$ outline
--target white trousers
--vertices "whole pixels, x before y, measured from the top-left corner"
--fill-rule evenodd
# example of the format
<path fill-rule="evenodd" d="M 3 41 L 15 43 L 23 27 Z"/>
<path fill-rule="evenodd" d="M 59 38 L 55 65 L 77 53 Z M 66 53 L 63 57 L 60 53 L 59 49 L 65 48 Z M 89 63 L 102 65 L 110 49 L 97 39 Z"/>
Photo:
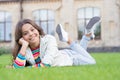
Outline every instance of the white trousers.
<path fill-rule="evenodd" d="M 73 42 L 70 46 L 71 50 L 67 49 L 64 49 L 65 53 L 68 54 L 73 61 L 73 65 L 82 65 L 91 64 L 95 64 L 96 62 L 94 58 L 86 51 L 88 43 L 88 41 L 91 39 L 85 36 L 83 36 L 80 42 L 80 44 L 76 43 L 78 42 Z"/>

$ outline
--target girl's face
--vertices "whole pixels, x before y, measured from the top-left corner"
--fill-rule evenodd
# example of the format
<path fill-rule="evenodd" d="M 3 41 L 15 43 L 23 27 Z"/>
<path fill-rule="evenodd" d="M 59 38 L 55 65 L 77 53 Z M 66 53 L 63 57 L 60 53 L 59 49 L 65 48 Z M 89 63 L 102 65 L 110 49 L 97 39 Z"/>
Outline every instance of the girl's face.
<path fill-rule="evenodd" d="M 26 23 L 28 24 L 24 24 L 22 27 L 22 37 L 31 45 L 33 45 L 39 43 L 39 38 L 40 40 L 39 36 L 40 37 L 38 30 L 31 25 L 32 24 Z"/>

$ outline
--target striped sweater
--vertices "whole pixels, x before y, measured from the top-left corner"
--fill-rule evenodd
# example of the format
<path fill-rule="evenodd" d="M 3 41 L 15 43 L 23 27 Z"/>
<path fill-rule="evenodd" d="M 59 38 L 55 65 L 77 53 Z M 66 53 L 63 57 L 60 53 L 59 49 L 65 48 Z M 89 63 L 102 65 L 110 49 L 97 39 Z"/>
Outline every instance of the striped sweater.
<path fill-rule="evenodd" d="M 38 46 L 37 48 L 33 49 L 31 49 L 34 59 L 36 64 L 35 64 L 31 66 L 27 66 L 30 67 L 50 67 L 50 65 L 48 64 L 42 63 L 39 55 L 40 55 L 40 51 L 38 50 L 40 50 Z M 21 55 L 21 53 L 18 53 L 18 54 L 15 60 L 14 59 L 13 67 L 16 68 L 21 68 L 25 67 L 26 61 L 26 60 L 25 56 Z"/>

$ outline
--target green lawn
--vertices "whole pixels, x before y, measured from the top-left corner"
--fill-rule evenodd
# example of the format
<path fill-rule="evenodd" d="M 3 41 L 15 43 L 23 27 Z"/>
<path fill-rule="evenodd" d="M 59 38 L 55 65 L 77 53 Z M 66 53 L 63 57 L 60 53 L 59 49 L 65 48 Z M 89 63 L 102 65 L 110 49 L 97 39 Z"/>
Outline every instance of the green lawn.
<path fill-rule="evenodd" d="M 0 80 L 120 80 L 120 53 L 93 53 L 92 56 L 96 59 L 97 63 L 96 65 L 91 65 L 79 66 L 63 67 L 59 67 L 43 68 L 32 68 L 16 69 L 11 69 L 5 68 L 5 66 L 11 63 L 11 59 L 10 55 L 6 54 L 8 55 L 1 55 L 0 58 Z"/>

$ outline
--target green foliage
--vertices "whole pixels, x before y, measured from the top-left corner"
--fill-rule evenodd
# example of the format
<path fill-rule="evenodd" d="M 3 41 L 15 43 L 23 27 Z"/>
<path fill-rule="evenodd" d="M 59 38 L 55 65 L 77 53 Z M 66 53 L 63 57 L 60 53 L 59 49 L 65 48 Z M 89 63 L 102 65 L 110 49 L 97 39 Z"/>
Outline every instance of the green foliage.
<path fill-rule="evenodd" d="M 82 38 L 83 32 L 79 30 L 78 33 L 78 40 L 80 40 Z"/>
<path fill-rule="evenodd" d="M 10 69 L 3 67 L 6 65 L 10 63 L 11 56 L 9 55 L 4 55 L 0 56 L 0 71 L 1 75 L 0 76 L 0 80 L 119 80 L 120 78 L 119 73 L 120 75 L 120 53 L 95 53 L 97 54 L 92 54 L 92 55 L 96 60 L 97 64 L 93 65 L 85 65 L 79 66 L 63 67 L 58 67 L 42 68 L 32 68 L 16 69 Z"/>
<path fill-rule="evenodd" d="M 11 53 L 11 49 L 7 47 L 0 47 L 0 55 L 4 54 L 8 54 Z"/>

